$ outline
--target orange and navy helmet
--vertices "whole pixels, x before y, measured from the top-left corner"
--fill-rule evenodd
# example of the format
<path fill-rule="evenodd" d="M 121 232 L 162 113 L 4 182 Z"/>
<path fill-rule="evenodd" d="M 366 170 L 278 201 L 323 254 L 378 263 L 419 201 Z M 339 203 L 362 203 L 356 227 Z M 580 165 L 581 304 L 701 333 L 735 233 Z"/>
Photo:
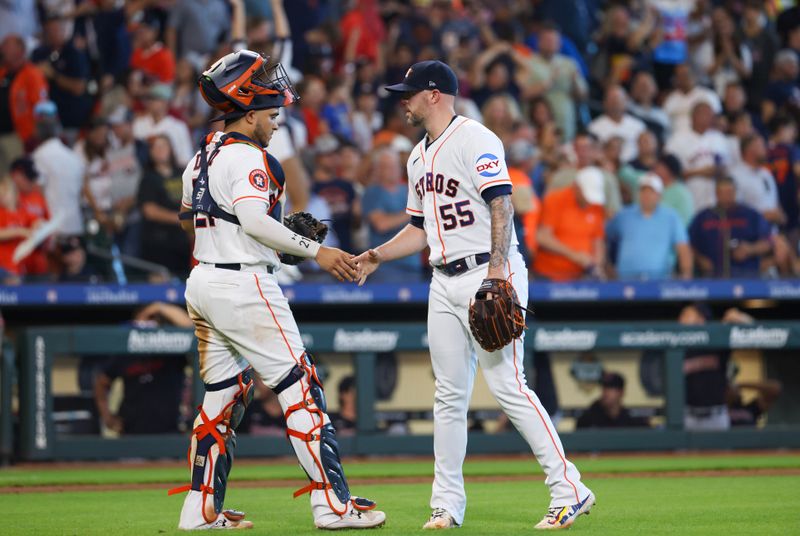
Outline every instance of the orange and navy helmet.
<path fill-rule="evenodd" d="M 286 106 L 300 99 L 281 64 L 277 63 L 268 67 L 269 58 L 249 50 L 243 50 L 222 57 L 200 76 L 198 81 L 201 93 L 205 101 L 214 108 L 224 113 L 220 119 L 234 118 L 248 111 Z"/>

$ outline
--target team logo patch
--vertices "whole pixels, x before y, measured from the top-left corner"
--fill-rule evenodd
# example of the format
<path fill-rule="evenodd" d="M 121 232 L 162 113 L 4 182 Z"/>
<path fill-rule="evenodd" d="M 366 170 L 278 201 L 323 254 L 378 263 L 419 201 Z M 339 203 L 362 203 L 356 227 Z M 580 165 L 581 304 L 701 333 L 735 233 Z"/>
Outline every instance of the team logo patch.
<path fill-rule="evenodd" d="M 476 164 L 476 171 L 480 176 L 490 178 L 498 175 L 501 170 L 501 165 L 500 160 L 496 155 L 489 153 L 485 153 L 478 157 Z"/>
<path fill-rule="evenodd" d="M 259 190 L 264 192 L 268 191 L 268 181 L 267 176 L 265 171 L 260 169 L 254 169 L 249 175 L 249 181 L 253 187 Z"/>

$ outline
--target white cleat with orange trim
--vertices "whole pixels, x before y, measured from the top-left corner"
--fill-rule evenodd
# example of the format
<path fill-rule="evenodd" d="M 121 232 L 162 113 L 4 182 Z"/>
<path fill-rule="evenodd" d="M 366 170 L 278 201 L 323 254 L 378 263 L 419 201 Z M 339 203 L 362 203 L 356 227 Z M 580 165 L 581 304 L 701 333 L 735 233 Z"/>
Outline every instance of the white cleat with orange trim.
<path fill-rule="evenodd" d="M 569 528 L 581 514 L 589 515 L 591 509 L 595 502 L 595 498 L 594 493 L 590 492 L 580 503 L 561 507 L 551 507 L 543 519 L 533 528 L 543 530 L 553 530 Z"/>
<path fill-rule="evenodd" d="M 362 529 L 377 528 L 385 525 L 386 516 L 384 512 L 377 510 L 364 510 L 358 509 L 351 505 L 349 511 L 342 516 L 331 516 L 332 520 L 316 520 L 315 524 L 317 528 L 327 530 L 354 529 Z"/>

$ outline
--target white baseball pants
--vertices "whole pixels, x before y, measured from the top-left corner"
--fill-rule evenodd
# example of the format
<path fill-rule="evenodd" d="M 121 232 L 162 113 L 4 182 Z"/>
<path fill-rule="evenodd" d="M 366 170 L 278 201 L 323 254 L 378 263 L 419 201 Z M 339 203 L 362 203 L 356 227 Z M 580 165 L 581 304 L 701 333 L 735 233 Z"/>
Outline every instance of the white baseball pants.
<path fill-rule="evenodd" d="M 558 433 L 535 393 L 527 387 L 523 366 L 523 343 L 522 338 L 495 352 L 485 352 L 473 338 L 469 328 L 468 314 L 469 304 L 487 273 L 488 266 L 484 264 L 460 275 L 450 277 L 435 270 L 430 288 L 428 322 L 429 345 L 435 379 L 434 431 L 435 472 L 430 507 L 447 509 L 459 525 L 464 521 L 466 503 L 462 468 L 467 448 L 467 411 L 472 392 L 477 363 L 482 368 L 488 387 L 506 414 L 529 445 L 546 475 L 545 483 L 550 487 L 551 501 L 550 506 L 559 507 L 578 503 L 588 495 L 588 488 L 582 484 L 579 470 L 566 458 Z M 527 268 L 520 254 L 515 252 L 510 257 L 506 271 L 522 304 L 527 304 L 528 294 Z"/>

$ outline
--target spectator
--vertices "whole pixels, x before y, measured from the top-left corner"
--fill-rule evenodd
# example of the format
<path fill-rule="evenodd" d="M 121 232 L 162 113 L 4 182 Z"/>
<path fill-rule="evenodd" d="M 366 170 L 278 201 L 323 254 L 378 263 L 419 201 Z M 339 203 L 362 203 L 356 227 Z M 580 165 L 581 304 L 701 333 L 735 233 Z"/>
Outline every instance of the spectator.
<path fill-rule="evenodd" d="M 730 350 L 694 349 L 687 349 L 684 356 L 683 369 L 685 379 L 686 403 L 684 418 L 684 426 L 687 431 L 714 431 L 727 430 L 730 426 L 730 420 L 725 400 L 725 394 L 727 382 L 727 369 L 730 358 Z M 705 303 L 696 303 L 684 307 L 679 314 L 678 323 L 688 326 L 701 326 L 712 320 L 711 310 Z"/>
<path fill-rule="evenodd" d="M 33 142 L 35 134 L 35 117 L 34 108 L 37 103 L 47 100 L 48 86 L 44 75 L 39 68 L 27 60 L 24 41 L 18 34 L 7 34 L 0 43 L 0 174 L 4 174 L 12 161 L 24 153 L 23 143 Z"/>
<path fill-rule="evenodd" d="M 373 248 L 383 244 L 409 223 L 410 219 L 406 211 L 408 195 L 408 186 L 404 176 L 404 171 L 397 152 L 389 147 L 376 149 L 372 156 L 372 172 L 374 183 L 365 189 L 362 203 L 364 219 L 369 229 L 368 246 Z M 382 270 L 371 275 L 372 281 L 399 281 L 413 279 L 421 275 L 419 256 L 413 255 L 382 264 Z"/>
<path fill-rule="evenodd" d="M 676 130 L 667 143 L 665 151 L 678 157 L 681 162 L 686 183 L 693 196 L 695 210 L 701 210 L 714 205 L 714 179 L 721 174 L 729 163 L 730 159 L 725 138 L 721 133 L 713 128 L 714 114 L 713 108 L 706 101 L 700 101 L 693 107 L 691 127 L 687 130 Z"/>
<path fill-rule="evenodd" d="M 742 160 L 741 151 L 741 141 L 746 137 L 753 135 L 754 131 L 750 114 L 745 111 L 741 111 L 732 115 L 729 120 L 726 138 L 727 150 L 729 157 L 729 168 L 732 169 L 740 165 Z"/>
<path fill-rule="evenodd" d="M 87 9 L 91 18 L 91 29 L 95 34 L 94 43 L 89 45 L 91 51 L 93 45 L 96 49 L 96 54 L 92 56 L 97 61 L 96 72 L 100 80 L 99 90 L 101 94 L 110 90 L 114 84 L 123 80 L 129 67 L 132 49 L 131 36 L 127 27 L 127 22 L 126 6 L 116 0 L 99 0 L 99 2 L 82 2 L 78 9 L 88 4 L 91 8 Z"/>
<path fill-rule="evenodd" d="M 638 137 L 636 141 L 637 145 L 638 153 L 637 157 L 621 167 L 617 174 L 620 180 L 620 183 L 623 202 L 627 204 L 634 202 L 638 199 L 638 191 L 637 187 L 639 178 L 645 173 L 653 169 L 658 162 L 660 151 L 660 147 L 655 134 L 649 130 L 644 130 Z"/>
<path fill-rule="evenodd" d="M 10 176 L 18 192 L 18 209 L 30 215 L 36 220 L 46 221 L 50 219 L 46 201 L 40 187 L 36 182 L 39 177 L 32 160 L 27 157 L 22 157 L 11 163 Z M 49 268 L 45 249 L 47 244 L 45 243 L 32 252 L 29 256 L 21 261 L 22 271 L 28 276 L 43 276 L 48 273 Z"/>
<path fill-rule="evenodd" d="M 580 170 L 590 167 L 595 168 L 600 162 L 596 137 L 590 133 L 585 132 L 577 135 L 574 139 L 572 145 L 575 157 L 575 163 L 561 167 L 553 174 L 548 183 L 547 192 L 568 187 L 574 183 Z M 604 193 L 603 197 L 606 215 L 611 218 L 621 207 L 621 196 L 619 182 L 616 176 L 606 170 L 601 170 L 603 178 L 603 187 Z"/>
<path fill-rule="evenodd" d="M 536 274 L 554 281 L 568 281 L 585 277 L 604 278 L 605 255 L 604 236 L 604 212 L 601 206 L 605 203 L 604 182 L 602 173 L 598 168 L 588 167 L 578 171 L 576 181 L 572 186 L 546 194 L 542 207 L 542 213 L 537 235 L 539 250 L 532 266 Z"/>
<path fill-rule="evenodd" d="M 83 190 L 84 197 L 91 214 L 112 238 L 122 222 L 114 211 L 112 194 L 113 182 L 111 171 L 107 158 L 107 152 L 109 148 L 109 127 L 105 118 L 97 117 L 92 119 L 85 139 L 79 141 L 76 145 L 76 150 L 83 160 L 86 172 Z"/>
<path fill-rule="evenodd" d="M 150 164 L 144 173 L 137 195 L 137 204 L 142 216 L 142 222 L 140 251 L 143 259 L 165 267 L 173 274 L 183 279 L 188 276 L 190 269 L 191 248 L 187 234 L 181 230 L 178 218 L 182 196 L 182 170 L 178 165 L 168 137 L 164 134 L 152 137 L 149 143 Z"/>
<path fill-rule="evenodd" d="M 687 38 L 690 37 L 690 22 L 689 18 L 692 8 L 700 8 L 702 2 L 675 2 L 667 0 L 648 0 L 649 8 L 658 11 L 652 56 L 655 75 L 659 87 L 666 87 L 672 77 L 681 65 L 685 65 L 689 57 Z"/>
<path fill-rule="evenodd" d="M 134 136 L 138 139 L 145 140 L 157 134 L 163 134 L 169 137 L 176 159 L 180 162 L 187 162 L 194 157 L 195 152 L 190 133 L 186 123 L 168 114 L 169 103 L 173 93 L 171 86 L 164 84 L 155 84 L 148 89 L 145 113 L 134 120 L 133 127 Z"/>
<path fill-rule="evenodd" d="M 716 206 L 700 211 L 694 218 L 689 226 L 689 235 L 696 263 L 702 275 L 706 277 L 757 277 L 760 271 L 760 260 L 772 251 L 770 226 L 760 213 L 751 208 L 736 202 L 736 183 L 731 177 L 723 176 L 716 180 Z"/>
<path fill-rule="evenodd" d="M 383 116 L 378 110 L 378 94 L 379 88 L 378 84 L 371 82 L 356 83 L 353 95 L 355 103 L 352 119 L 354 141 L 358 147 L 363 152 L 371 151 L 374 134 L 381 129 L 383 122 Z"/>
<path fill-rule="evenodd" d="M 765 166 L 767 162 L 767 149 L 763 138 L 756 134 L 750 134 L 741 139 L 741 149 L 742 159 L 741 163 L 731 169 L 730 174 L 736 183 L 737 201 L 759 212 L 769 223 L 780 226 L 786 223 L 786 217 L 779 204 L 777 187 L 776 182 L 771 173 Z"/>
<path fill-rule="evenodd" d="M 136 197 L 142 175 L 143 168 L 148 159 L 146 144 L 133 136 L 131 111 L 124 107 L 118 107 L 107 120 L 111 131 L 106 156 L 110 171 L 112 188 L 111 192 L 112 208 L 117 220 L 116 227 L 118 231 L 117 241 L 123 253 L 139 257 L 139 245 L 141 229 L 141 215 L 136 208 Z"/>
<path fill-rule="evenodd" d="M 144 18 L 136 27 L 134 35 L 134 45 L 133 52 L 130 62 L 130 68 L 142 72 L 145 84 L 158 83 L 172 83 L 175 78 L 175 58 L 171 50 L 162 43 L 159 39 L 160 24 L 155 18 Z"/>
<path fill-rule="evenodd" d="M 576 131 L 577 117 L 576 104 L 586 98 L 588 86 L 575 61 L 559 52 L 561 48 L 561 37 L 557 28 L 551 25 L 543 25 L 538 34 L 538 54 L 533 54 L 529 59 L 528 77 L 523 86 L 523 97 L 527 99 L 542 96 L 546 98 L 552 110 L 557 124 L 561 130 L 563 141 L 572 141 Z"/>
<path fill-rule="evenodd" d="M 601 396 L 586 410 L 581 414 L 576 423 L 577 429 L 588 428 L 620 428 L 645 427 L 650 425 L 646 419 L 631 416 L 630 411 L 623 406 L 625 379 L 619 374 L 611 372 L 605 372 L 600 382 L 602 389 Z"/>
<path fill-rule="evenodd" d="M 747 82 L 748 98 L 748 105 L 752 112 L 759 110 L 778 49 L 778 40 L 773 29 L 767 26 L 767 18 L 764 12 L 764 2 L 760 0 L 746 0 L 740 24 L 739 33 L 742 43 L 748 47 L 751 52 L 753 64 L 752 72 Z"/>
<path fill-rule="evenodd" d="M 78 130 L 83 127 L 90 114 L 93 104 L 93 99 L 89 92 L 89 84 L 91 80 L 91 67 L 89 57 L 85 50 L 77 48 L 67 32 L 66 21 L 57 15 L 46 20 L 43 24 L 43 44 L 33 51 L 31 58 L 38 66 L 50 83 L 50 97 L 57 107 L 60 120 L 69 138 L 73 140 L 77 137 Z"/>
<path fill-rule="evenodd" d="M 297 89 L 300 96 L 298 103 L 299 109 L 299 114 L 307 130 L 307 140 L 308 144 L 312 145 L 316 142 L 316 138 L 320 135 L 328 132 L 328 126 L 321 115 L 322 108 L 327 98 L 327 90 L 324 81 L 315 75 L 311 74 L 303 79 L 298 85 Z"/>
<path fill-rule="evenodd" d="M 170 13 L 165 34 L 165 40 L 173 55 L 177 59 L 186 58 L 199 68 L 205 67 L 209 56 L 216 48 L 219 43 L 225 41 L 231 29 L 231 13 L 227 4 L 224 0 L 178 0 L 175 4 Z"/>
<path fill-rule="evenodd" d="M 638 153 L 637 140 L 640 134 L 646 130 L 645 124 L 640 120 L 629 114 L 625 113 L 627 106 L 627 96 L 624 89 L 619 85 L 609 86 L 605 93 L 604 104 L 604 113 L 592 121 L 587 128 L 593 134 L 603 143 L 613 137 L 618 137 L 623 139 L 621 162 L 626 163 L 636 158 Z"/>
<path fill-rule="evenodd" d="M 800 112 L 800 89 L 797 83 L 800 72 L 800 60 L 793 51 L 781 50 L 775 59 L 775 78 L 768 83 L 763 95 L 762 114 L 763 121 L 767 123 L 778 113 L 792 114 L 796 120 Z"/>
<path fill-rule="evenodd" d="M 509 95 L 504 93 L 497 93 L 486 99 L 481 110 L 484 125 L 499 137 L 504 144 L 507 144 L 510 140 L 514 126 L 521 118 L 521 113 L 516 101 Z"/>
<path fill-rule="evenodd" d="M 702 86 L 696 84 L 689 65 L 684 64 L 676 67 L 673 80 L 673 91 L 669 93 L 663 104 L 664 110 L 670 118 L 673 138 L 676 133 L 687 131 L 691 128 L 695 108 L 698 103 L 705 102 L 710 106 L 713 114 L 721 112 L 721 104 L 719 98 L 715 92 Z"/>
<path fill-rule="evenodd" d="M 652 170 L 661 178 L 664 185 L 664 191 L 662 195 L 662 201 L 664 205 L 673 209 L 679 216 L 684 227 L 688 227 L 695 212 L 693 199 L 691 193 L 683 182 L 682 173 L 682 167 L 678 158 L 671 154 L 665 154 L 659 158 L 659 160 Z"/>
<path fill-rule="evenodd" d="M 346 376 L 339 382 L 337 390 L 339 410 L 330 414 L 330 419 L 339 437 L 346 437 L 355 435 L 356 431 L 357 409 L 356 402 L 357 398 L 355 380 L 354 376 Z"/>
<path fill-rule="evenodd" d="M 320 114 L 327 124 L 330 133 L 349 141 L 353 141 L 353 131 L 351 122 L 352 106 L 348 82 L 344 79 L 334 78 L 329 83 L 327 89 L 327 100 L 323 105 Z"/>
<path fill-rule="evenodd" d="M 730 13 L 724 8 L 719 8 L 714 11 L 713 18 L 713 47 L 714 59 L 708 70 L 708 74 L 712 82 L 712 86 L 719 95 L 723 94 L 727 85 L 731 83 L 737 83 L 749 79 L 753 66 L 753 59 L 749 48 L 742 42 L 741 35 L 736 33 L 736 27 Z"/>
<path fill-rule="evenodd" d="M 797 127 L 795 121 L 787 116 L 777 116 L 770 123 L 770 133 L 768 155 L 768 165 L 777 184 L 779 198 L 782 209 L 786 217 L 786 222 L 783 227 L 792 244 L 796 244 L 800 236 L 800 210 L 798 196 L 798 175 L 800 175 L 800 154 L 796 144 L 797 138 Z"/>
<path fill-rule="evenodd" d="M 58 236 L 56 240 L 53 256 L 56 273 L 56 281 L 60 283 L 97 283 L 104 279 L 97 268 L 89 263 L 86 249 L 82 239 L 76 236 Z"/>
<path fill-rule="evenodd" d="M 31 214 L 21 209 L 19 205 L 19 198 L 17 189 L 9 175 L 4 175 L 0 180 L 0 282 L 5 285 L 20 283 L 22 272 L 20 264 L 13 261 L 12 257 L 15 249 L 22 241 L 30 236 L 38 220 Z"/>
<path fill-rule="evenodd" d="M 692 275 L 692 259 L 686 230 L 675 211 L 661 203 L 663 184 L 660 177 L 653 173 L 648 173 L 639 180 L 639 201 L 637 205 L 624 208 L 607 224 L 606 233 L 609 243 L 616 245 L 617 254 L 616 271 L 620 279 L 667 279 L 671 276 L 677 256 L 680 277 L 684 279 L 690 279 Z"/>
<path fill-rule="evenodd" d="M 333 219 L 332 227 L 339 240 L 340 248 L 346 251 L 353 251 L 352 242 L 352 232 L 355 227 L 361 212 L 360 203 L 352 183 L 342 179 L 338 175 L 340 164 L 339 152 L 340 142 L 332 135 L 328 134 L 318 138 L 314 146 L 315 164 L 313 178 L 312 193 L 325 200 L 329 207 Z"/>
<path fill-rule="evenodd" d="M 518 139 L 511 144 L 506 155 L 509 176 L 513 187 L 511 199 L 514 210 L 514 222 L 519 244 L 523 245 L 527 265 L 531 265 L 531 261 L 535 256 L 538 248 L 537 237 L 537 230 L 541 212 L 540 202 L 533 187 L 531 176 L 537 165 L 537 158 L 536 149 L 530 141 L 523 139 Z"/>
<path fill-rule="evenodd" d="M 139 434 L 179 433 L 180 409 L 186 378 L 184 370 L 186 363 L 186 355 L 154 355 L 134 356 L 127 355 L 110 358 L 95 376 L 94 387 L 95 400 L 103 425 L 108 429 L 118 434 L 130 435 Z M 140 310 L 134 317 L 134 327 L 176 326 L 186 328 L 193 327 L 192 322 L 184 309 L 175 305 L 155 302 Z M 109 402 L 109 391 L 115 378 L 121 378 L 123 383 L 123 397 L 117 412 L 112 412 Z"/>
<path fill-rule="evenodd" d="M 57 218 L 62 222 L 57 233 L 58 236 L 79 236 L 83 234 L 84 228 L 81 206 L 81 198 L 85 175 L 86 165 L 77 152 L 63 143 L 59 136 L 61 129 L 55 104 L 47 100 L 36 107 L 36 127 L 37 137 L 40 143 L 32 154 L 32 158 L 41 178 L 41 182 L 45 197 L 53 218 Z"/>
<path fill-rule="evenodd" d="M 619 84 L 627 84 L 631 79 L 633 69 L 643 60 L 643 43 L 653 31 L 656 20 L 652 10 L 646 9 L 643 17 L 636 25 L 632 24 L 630 15 L 626 7 L 619 5 L 611 5 L 605 13 L 603 26 L 595 38 L 598 49 L 598 56 L 594 63 L 597 68 L 597 77 L 606 88 Z"/>
<path fill-rule="evenodd" d="M 660 142 L 665 142 L 670 132 L 670 118 L 662 108 L 655 102 L 658 94 L 658 87 L 654 78 L 650 72 L 643 70 L 635 74 L 631 83 L 630 99 L 627 104 L 627 109 L 630 114 L 644 122 L 648 129 L 656 135 Z"/>
<path fill-rule="evenodd" d="M 193 147 L 197 147 L 208 130 L 209 109 L 198 88 L 197 80 L 198 75 L 194 67 L 188 60 L 183 59 L 177 62 L 173 96 L 170 102 L 169 108 L 177 117 L 186 123 L 189 130 Z"/>
<path fill-rule="evenodd" d="M 726 392 L 726 400 L 731 426 L 756 426 L 759 420 L 772 406 L 782 391 L 781 381 L 767 379 L 762 381 L 730 382 Z M 755 397 L 745 404 L 742 394 L 742 390 L 755 391 Z"/>
<path fill-rule="evenodd" d="M 515 80 L 514 64 L 512 58 L 514 51 L 510 42 L 498 40 L 476 57 L 472 65 L 470 80 L 470 97 L 478 107 L 482 108 L 489 98 L 496 95 L 505 94 L 510 95 L 515 101 L 519 98 L 520 90 Z"/>

